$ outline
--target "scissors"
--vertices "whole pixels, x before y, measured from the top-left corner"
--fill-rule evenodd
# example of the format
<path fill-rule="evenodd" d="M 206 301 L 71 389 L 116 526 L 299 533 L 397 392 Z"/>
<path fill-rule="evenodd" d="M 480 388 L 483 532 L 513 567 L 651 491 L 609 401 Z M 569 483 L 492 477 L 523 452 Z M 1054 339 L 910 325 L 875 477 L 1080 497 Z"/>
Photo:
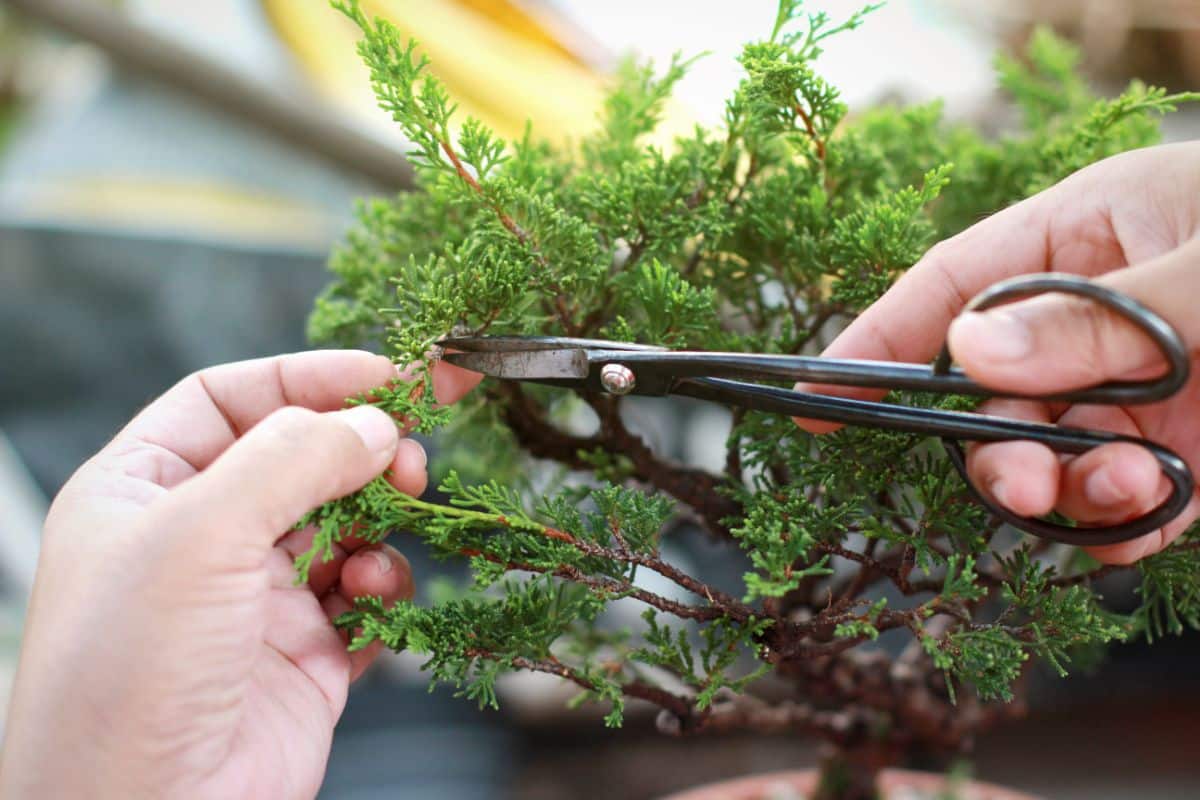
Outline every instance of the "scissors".
<path fill-rule="evenodd" d="M 586 392 L 616 395 L 682 396 L 759 411 L 941 437 L 948 455 L 976 500 L 998 518 L 1028 533 L 1065 544 L 1110 544 L 1129 540 L 1157 529 L 1180 514 L 1191 498 L 1195 483 L 1186 462 L 1172 451 L 1144 439 L 1107 432 L 999 418 L 976 414 L 835 397 L 763 385 L 761 381 L 794 381 L 989 397 L 1005 397 L 1092 404 L 1133 404 L 1158 402 L 1176 393 L 1189 380 L 1188 350 L 1178 333 L 1160 316 L 1126 295 L 1077 276 L 1047 273 L 1005 280 L 990 287 L 967 304 L 966 310 L 981 310 L 1009 301 L 1053 291 L 1081 296 L 1101 304 L 1132 323 L 1155 342 L 1169 367 L 1162 376 L 1142 381 L 1113 381 L 1074 391 L 1043 395 L 1010 393 L 981 386 L 953 365 L 946 346 L 932 365 L 784 355 L 674 350 L 655 346 L 600 340 L 532 336 L 464 336 L 440 340 L 446 362 L 496 378 L 544 384 Z M 962 441 L 993 442 L 1027 440 L 1046 445 L 1060 454 L 1076 455 L 1106 443 L 1130 442 L 1150 451 L 1171 483 L 1171 494 L 1142 517 L 1103 527 L 1078 527 L 1016 514 L 988 499 L 968 478 Z"/>

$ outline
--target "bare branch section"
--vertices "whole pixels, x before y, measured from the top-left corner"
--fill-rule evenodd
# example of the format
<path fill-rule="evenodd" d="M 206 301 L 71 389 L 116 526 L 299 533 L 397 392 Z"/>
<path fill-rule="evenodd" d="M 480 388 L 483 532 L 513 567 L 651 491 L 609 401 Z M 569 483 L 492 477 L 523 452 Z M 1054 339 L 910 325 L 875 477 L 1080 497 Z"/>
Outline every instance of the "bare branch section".
<path fill-rule="evenodd" d="M 601 692 L 603 688 L 590 680 L 580 671 L 553 658 L 543 659 L 534 659 L 518 656 L 505 659 L 487 650 L 472 649 L 465 652 L 466 657 L 497 661 L 505 661 L 515 667 L 531 671 L 554 675 L 570 682 L 588 691 Z M 621 685 L 621 692 L 627 697 L 652 703 L 671 714 L 678 720 L 690 720 L 697 715 L 706 717 L 706 712 L 697 712 L 691 699 L 639 680 L 631 680 Z"/>
<path fill-rule="evenodd" d="M 462 549 L 459 553 L 468 557 L 480 557 L 495 563 L 503 563 L 506 570 L 546 574 L 572 581 L 611 598 L 630 597 L 682 619 L 704 622 L 740 616 L 744 619 L 751 619 L 755 613 L 724 594 L 713 597 L 709 588 L 692 580 L 664 562 L 654 560 L 655 564 L 645 563 L 646 567 L 664 575 L 664 570 L 688 579 L 684 582 L 675 580 L 680 585 L 691 590 L 699 596 L 708 598 L 711 604 L 704 606 L 688 605 L 635 586 L 631 583 L 611 578 L 588 575 L 569 565 L 564 565 L 550 571 L 537 565 L 519 562 L 501 562 L 493 556 L 474 549 Z M 610 550 L 603 548 L 596 548 L 583 551 L 606 558 Z M 632 560 L 628 563 L 644 564 L 639 560 Z"/>
<path fill-rule="evenodd" d="M 460 554 L 469 557 L 482 557 L 494 563 L 502 563 L 506 569 L 550 574 L 576 581 L 600 591 L 621 596 L 632 596 L 660 609 L 684 618 L 703 621 L 725 618 L 742 623 L 763 619 L 762 614 L 731 595 L 693 577 L 653 554 L 634 551 L 627 546 L 619 533 L 614 536 L 618 546 L 612 547 L 578 538 L 570 533 L 550 526 L 533 523 L 539 535 L 571 546 L 584 555 L 619 563 L 633 565 L 655 572 L 696 596 L 706 601 L 707 607 L 686 606 L 635 586 L 630 582 L 602 576 L 588 576 L 569 564 L 549 568 L 539 565 L 517 562 L 499 562 L 494 556 L 474 548 L 458 550 Z M 465 517 L 501 528 L 530 532 L 530 522 L 519 527 L 504 515 L 426 503 L 410 498 L 409 504 L 450 516 Z"/>
<path fill-rule="evenodd" d="M 582 455 L 600 449 L 612 454 L 626 457 L 632 462 L 635 478 L 667 493 L 693 510 L 711 532 L 724 537 L 730 536 L 724 520 L 740 516 L 741 506 L 718 490 L 726 481 L 705 471 L 680 465 L 658 457 L 641 437 L 629 431 L 620 417 L 618 401 L 614 398 L 588 398 L 590 404 L 601 418 L 601 429 L 596 435 L 588 437 L 573 436 L 562 431 L 545 419 L 543 410 L 514 382 L 496 388 L 506 400 L 504 418 L 523 448 L 536 457 L 550 459 L 573 469 L 589 470 L 593 467 Z"/>

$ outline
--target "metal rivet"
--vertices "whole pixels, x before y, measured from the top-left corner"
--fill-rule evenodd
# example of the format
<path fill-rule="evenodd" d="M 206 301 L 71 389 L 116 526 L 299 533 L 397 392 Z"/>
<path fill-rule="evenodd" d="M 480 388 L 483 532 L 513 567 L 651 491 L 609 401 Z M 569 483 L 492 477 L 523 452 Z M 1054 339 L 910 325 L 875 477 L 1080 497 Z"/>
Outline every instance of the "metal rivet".
<path fill-rule="evenodd" d="M 618 363 L 611 363 L 603 366 L 600 375 L 600 381 L 605 390 L 614 395 L 625 395 L 632 391 L 636 384 L 634 372 L 626 366 Z"/>

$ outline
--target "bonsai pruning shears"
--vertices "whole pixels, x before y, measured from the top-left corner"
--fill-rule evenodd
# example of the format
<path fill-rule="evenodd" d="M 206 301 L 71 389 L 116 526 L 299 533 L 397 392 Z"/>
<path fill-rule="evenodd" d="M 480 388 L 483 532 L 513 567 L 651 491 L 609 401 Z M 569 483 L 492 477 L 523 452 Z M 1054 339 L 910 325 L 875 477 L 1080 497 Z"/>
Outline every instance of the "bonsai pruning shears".
<path fill-rule="evenodd" d="M 1026 532 L 1062 543 L 1095 545 L 1122 542 L 1153 531 L 1180 514 L 1193 495 L 1194 481 L 1186 462 L 1171 450 L 1146 440 L 1114 433 L 992 417 L 974 413 L 914 407 L 801 392 L 759 383 L 794 381 L 989 397 L 1008 397 L 1089 404 L 1132 404 L 1158 402 L 1176 393 L 1188 380 L 1188 350 L 1177 332 L 1157 314 L 1125 295 L 1077 276 L 1046 273 L 998 282 L 972 300 L 965 310 L 980 310 L 1008 301 L 1051 291 L 1079 295 L 1099 303 L 1135 325 L 1156 343 L 1169 367 L 1163 376 L 1143 381 L 1114 381 L 1070 392 L 1047 395 L 1026 395 L 993 390 L 974 382 L 952 364 L 947 346 L 931 365 L 784 355 L 672 350 L 654 346 L 597 340 L 550 337 L 488 336 L 446 338 L 437 344 L 452 351 L 443 356 L 449 363 L 490 376 L 613 395 L 678 395 L 766 412 L 941 437 L 947 453 L 977 501 L 997 517 Z M 1153 454 L 1171 485 L 1171 493 L 1162 503 L 1139 518 L 1104 527 L 1079 527 L 1020 516 L 995 503 L 974 487 L 968 476 L 961 440 L 976 442 L 1027 440 L 1041 443 L 1062 454 L 1075 455 L 1107 443 L 1130 442 Z"/>

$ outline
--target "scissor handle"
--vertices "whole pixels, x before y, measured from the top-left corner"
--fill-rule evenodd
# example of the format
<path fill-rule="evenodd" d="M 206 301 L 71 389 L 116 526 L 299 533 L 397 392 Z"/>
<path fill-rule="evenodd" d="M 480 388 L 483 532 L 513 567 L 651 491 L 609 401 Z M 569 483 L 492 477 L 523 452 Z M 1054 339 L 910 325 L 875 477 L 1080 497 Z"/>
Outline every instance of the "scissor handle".
<path fill-rule="evenodd" d="M 674 393 L 720 404 L 741 406 L 760 411 L 943 438 L 949 456 L 978 502 L 999 518 L 1029 533 L 1063 543 L 1099 545 L 1121 542 L 1149 533 L 1179 515 L 1189 502 L 1195 486 L 1187 463 L 1172 451 L 1142 439 L 1109 432 L 1073 429 L 1056 425 L 985 416 L 975 413 L 909 406 L 808 393 L 726 379 L 688 378 L 678 382 Z M 1059 453 L 1079 454 L 1099 446 L 1119 442 L 1135 443 L 1151 452 L 1172 484 L 1172 492 L 1164 502 L 1144 516 L 1118 525 L 1094 528 L 1076 528 L 1019 516 L 997 505 L 977 491 L 966 472 L 964 452 L 958 440 L 984 442 L 1025 440 L 1039 442 Z"/>
<path fill-rule="evenodd" d="M 1090 299 L 1106 307 L 1133 324 L 1155 343 L 1167 364 L 1168 370 L 1160 377 L 1141 381 L 1111 381 L 1095 386 L 1045 396 L 1039 395 L 1030 399 L 1057 400 L 1103 404 L 1139 404 L 1156 402 L 1172 396 L 1182 388 L 1189 378 L 1190 362 L 1187 346 L 1174 328 L 1158 314 L 1129 296 L 1080 276 L 1062 273 L 1043 273 L 1016 277 L 995 283 L 975 297 L 965 306 L 964 311 L 981 311 L 1005 302 L 1048 293 L 1072 294 Z M 935 361 L 932 369 L 933 375 L 951 375 L 952 357 L 946 343 Z"/>
<path fill-rule="evenodd" d="M 965 310 L 983 310 L 1007 301 L 1044 293 L 1058 292 L 1082 296 L 1099 303 L 1131 322 L 1156 343 L 1169 367 L 1163 376 L 1149 381 L 1108 383 L 1089 391 L 1088 401 L 1113 404 L 1154 402 L 1173 395 L 1188 381 L 1189 363 L 1187 347 L 1172 326 L 1148 308 L 1127 296 L 1078 276 L 1054 273 L 1014 278 L 995 284 L 969 302 Z M 998 504 L 976 489 L 967 472 L 965 452 L 958 438 L 942 437 L 948 455 L 977 501 L 999 518 L 1027 532 L 1055 541 L 1078 545 L 1111 544 L 1131 540 L 1157 529 L 1180 514 L 1188 503 L 1194 490 L 1194 482 L 1187 464 L 1176 454 L 1151 442 L 1131 437 L 1115 436 L 1110 440 L 1131 442 L 1148 450 L 1155 458 L 1172 485 L 1171 494 L 1159 505 L 1141 517 L 1115 525 L 1079 528 L 1018 515 Z M 1079 453 L 1104 442 L 1095 442 L 1096 432 L 1060 428 L 1056 443 L 1044 442 L 1058 452 Z M 949 374 L 952 361 L 948 346 L 944 346 L 933 367 L 934 374 Z"/>

